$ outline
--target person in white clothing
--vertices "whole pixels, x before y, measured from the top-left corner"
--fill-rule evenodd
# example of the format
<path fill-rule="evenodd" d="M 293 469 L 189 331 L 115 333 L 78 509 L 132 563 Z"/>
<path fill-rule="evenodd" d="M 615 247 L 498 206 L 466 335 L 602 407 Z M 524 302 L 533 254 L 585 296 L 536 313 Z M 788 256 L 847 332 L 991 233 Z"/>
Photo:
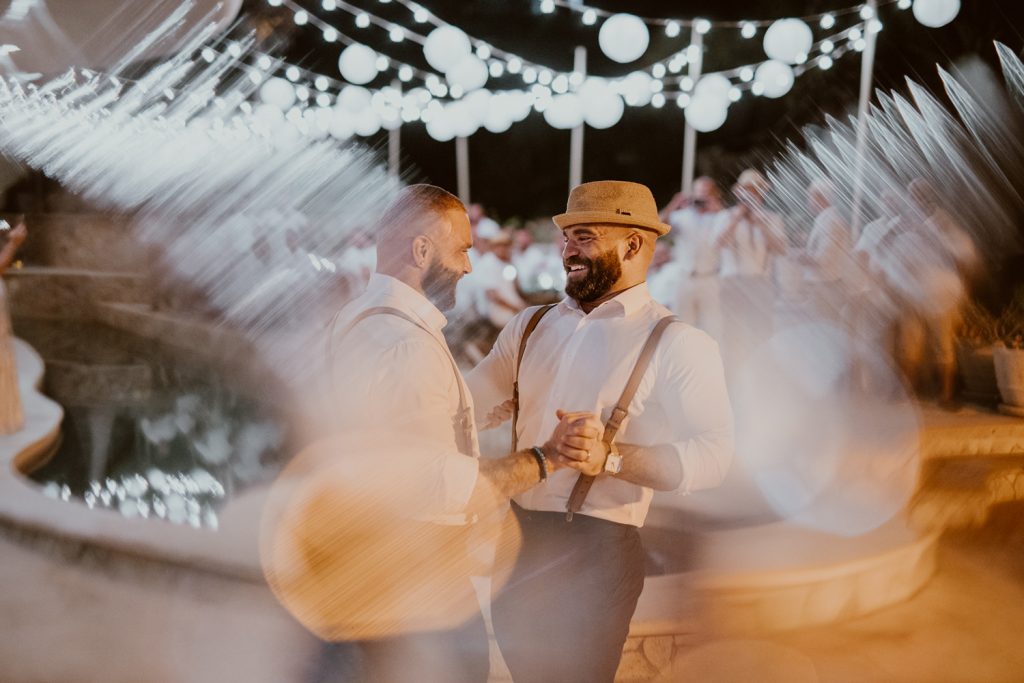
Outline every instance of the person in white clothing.
<path fill-rule="evenodd" d="M 729 467 L 733 451 L 732 416 L 717 344 L 705 333 L 675 319 L 667 309 L 652 300 L 645 282 L 657 238 L 671 229 L 659 219 L 653 196 L 645 186 L 630 182 L 604 181 L 581 184 L 571 192 L 566 212 L 553 218 L 564 235 L 563 262 L 568 275 L 565 299 L 551 308 L 527 308 L 503 330 L 490 354 L 467 375 L 480 419 L 493 414 L 518 394 L 521 410 L 512 430 L 520 442 L 533 443 L 556 424 L 561 410 L 592 413 L 607 421 L 600 442 L 583 457 L 541 484 L 514 496 L 513 513 L 522 534 L 522 551 L 515 557 L 506 586 L 491 597 L 495 636 L 516 683 L 547 681 L 609 683 L 613 680 L 644 576 L 644 555 L 637 528 L 643 525 L 655 490 L 687 493 L 720 485 Z"/>
<path fill-rule="evenodd" d="M 710 177 L 701 177 L 694 180 L 692 196 L 677 194 L 661 214 L 663 220 L 672 226 L 675 241 L 673 257 L 681 272 L 679 288 L 673 309 L 682 320 L 705 331 L 718 341 L 722 339 L 722 319 L 719 272 L 721 268 L 721 246 L 718 239 L 726 224 L 727 215 L 722 204 L 720 191 L 716 183 Z"/>
<path fill-rule="evenodd" d="M 324 351 L 332 387 L 330 394 L 331 437 L 320 451 L 322 460 L 342 460 L 344 488 L 308 496 L 310 510 L 295 532 L 304 544 L 293 563 L 312 558 L 300 579 L 326 586 L 365 587 L 346 601 L 327 591 L 313 594 L 312 609 L 345 609 L 347 604 L 364 605 L 363 615 L 341 614 L 362 627 L 390 618 L 409 632 L 378 634 L 361 645 L 365 681 L 487 681 L 489 661 L 487 636 L 466 565 L 463 569 L 465 529 L 478 514 L 560 471 L 567 458 L 579 459 L 594 447 L 601 425 L 592 415 L 560 415 L 546 438 L 524 442 L 536 446 L 495 459 L 480 459 L 470 396 L 442 334 L 446 311 L 455 305 L 456 282 L 469 271 L 470 226 L 464 205 L 450 193 L 431 185 L 411 185 L 384 213 L 377 231 L 377 268 L 365 292 L 338 312 L 329 329 Z M 336 638 L 365 633 L 346 623 L 338 624 L 315 614 L 304 621 L 317 623 L 320 635 Z M 378 493 L 380 514 L 345 514 L 347 500 Z M 401 513 L 393 535 L 374 527 L 351 529 L 354 519 L 375 523 L 376 517 L 388 518 L 398 509 Z M 435 614 L 393 614 L 396 604 L 419 612 L 430 599 L 442 601 Z M 360 566 L 360 557 L 379 557 L 371 572 L 347 573 Z M 436 557 L 415 547 L 437 538 Z M 279 595 L 288 595 L 276 573 L 270 581 Z M 339 520 L 334 528 L 320 521 L 326 517 Z M 313 535 L 304 527 L 311 526 L 325 531 Z M 436 562 L 437 568 L 408 566 Z M 343 458 L 346 448 L 360 451 Z"/>
<path fill-rule="evenodd" d="M 853 273 L 852 250 L 852 239 L 849 225 L 835 205 L 835 191 L 831 184 L 824 180 L 815 180 L 808 188 L 808 209 L 815 218 L 801 260 L 805 268 L 805 279 L 816 313 L 826 318 L 838 320 L 847 294 L 842 285 Z"/>

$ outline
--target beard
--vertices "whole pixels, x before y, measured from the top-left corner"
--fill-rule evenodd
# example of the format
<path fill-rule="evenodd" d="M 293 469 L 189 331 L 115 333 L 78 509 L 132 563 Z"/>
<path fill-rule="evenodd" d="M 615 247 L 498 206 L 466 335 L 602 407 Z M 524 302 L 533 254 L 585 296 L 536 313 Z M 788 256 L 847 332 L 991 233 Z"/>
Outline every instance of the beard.
<path fill-rule="evenodd" d="M 593 259 L 588 259 L 578 256 L 569 257 L 563 262 L 566 269 L 574 265 L 586 266 L 587 270 L 585 277 L 573 279 L 570 275 L 567 280 L 565 290 L 567 295 L 579 302 L 587 303 L 595 301 L 609 292 L 611 288 L 619 279 L 622 273 L 621 263 L 615 249 L 612 248 Z"/>
<path fill-rule="evenodd" d="M 433 260 L 428 267 L 423 278 L 423 288 L 425 297 L 442 312 L 447 312 L 454 308 L 456 303 L 456 287 L 463 274 L 461 271 L 448 269 L 437 260 Z"/>

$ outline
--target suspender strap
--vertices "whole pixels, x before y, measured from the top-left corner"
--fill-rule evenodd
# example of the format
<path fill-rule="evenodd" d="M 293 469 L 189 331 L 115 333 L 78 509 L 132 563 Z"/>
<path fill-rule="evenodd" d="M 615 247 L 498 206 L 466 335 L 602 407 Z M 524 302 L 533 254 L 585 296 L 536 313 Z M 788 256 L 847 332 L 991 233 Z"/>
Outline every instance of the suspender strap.
<path fill-rule="evenodd" d="M 366 309 L 356 316 L 340 336 L 346 336 L 357 324 L 370 317 L 377 315 L 390 315 L 398 317 L 423 330 L 433 339 L 443 346 L 445 354 L 451 364 L 459 395 L 459 412 L 456 420 L 457 426 L 456 435 L 459 452 L 472 457 L 474 455 L 471 413 L 468 400 L 458 367 L 446 346 L 425 326 L 399 309 L 391 307 L 380 306 Z M 328 342 L 330 369 L 333 378 L 333 352 L 334 346 L 331 341 L 337 320 L 337 315 L 330 325 L 331 333 Z"/>
<path fill-rule="evenodd" d="M 518 379 L 520 368 L 525 352 L 527 342 L 542 318 L 555 304 L 548 304 L 537 309 L 533 314 L 528 322 L 520 341 L 516 363 L 513 387 L 512 439 L 512 452 L 516 452 L 518 448 L 517 426 L 519 410 L 519 394 Z"/>
<path fill-rule="evenodd" d="M 675 316 L 665 316 L 656 324 L 642 349 L 618 402 L 606 423 L 602 440 L 606 445 L 610 445 L 628 414 L 628 409 L 664 332 L 671 323 L 679 321 Z M 567 520 L 571 521 L 573 514 L 580 510 L 596 477 L 580 474 L 575 484 L 567 504 Z"/>

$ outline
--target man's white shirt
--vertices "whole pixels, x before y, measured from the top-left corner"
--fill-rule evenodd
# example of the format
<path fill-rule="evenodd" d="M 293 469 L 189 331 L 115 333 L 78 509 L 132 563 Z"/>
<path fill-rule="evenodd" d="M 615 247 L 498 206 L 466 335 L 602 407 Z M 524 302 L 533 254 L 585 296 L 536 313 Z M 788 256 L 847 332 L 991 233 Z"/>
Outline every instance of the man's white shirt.
<path fill-rule="evenodd" d="M 594 412 L 605 422 L 618 400 L 643 346 L 657 321 L 671 312 L 651 298 L 645 283 L 623 292 L 586 315 L 573 299 L 565 299 L 547 313 L 530 338 L 519 376 L 520 404 L 519 443 L 523 448 L 543 444 L 557 424 L 556 410 Z M 707 334 L 681 322 L 668 327 L 629 407 L 629 415 L 615 441 L 642 446 L 673 444 L 682 465 L 683 477 L 677 492 L 685 493 L 721 484 L 733 456 L 733 421 L 718 346 Z M 502 332 L 490 354 L 466 376 L 476 404 L 478 420 L 512 396 L 515 362 L 525 327 L 535 308 L 520 313 Z M 580 513 L 616 522 L 642 527 L 653 496 L 653 490 L 610 476 L 600 476 L 594 484 Z M 575 470 L 566 469 L 556 472 L 545 482 L 514 498 L 526 509 L 563 512 L 578 474 Z"/>
<path fill-rule="evenodd" d="M 374 273 L 365 292 L 342 309 L 331 329 L 327 347 L 331 384 L 329 410 L 332 430 L 341 433 L 379 434 L 381 441 L 381 457 L 387 457 L 390 437 L 416 441 L 416 457 L 396 460 L 395 467 L 414 466 L 429 491 L 430 509 L 424 511 L 423 519 L 452 525 L 463 521 L 462 513 L 476 483 L 479 456 L 475 426 L 470 425 L 473 436 L 472 454 L 459 453 L 459 384 L 464 381 L 455 370 L 442 331 L 447 318 L 420 293 L 395 278 Z M 383 306 L 398 309 L 427 329 L 422 329 L 397 316 L 384 314 L 370 316 L 348 329 L 359 314 L 368 309 Z M 472 400 L 463 382 L 470 409 Z"/>
<path fill-rule="evenodd" d="M 675 238 L 674 253 L 674 261 L 680 264 L 686 276 L 704 276 L 717 274 L 721 266 L 721 249 L 715 245 L 718 237 L 728 221 L 728 211 L 715 211 L 701 212 L 692 206 L 672 212 L 669 216 L 669 222 L 673 229 Z"/>

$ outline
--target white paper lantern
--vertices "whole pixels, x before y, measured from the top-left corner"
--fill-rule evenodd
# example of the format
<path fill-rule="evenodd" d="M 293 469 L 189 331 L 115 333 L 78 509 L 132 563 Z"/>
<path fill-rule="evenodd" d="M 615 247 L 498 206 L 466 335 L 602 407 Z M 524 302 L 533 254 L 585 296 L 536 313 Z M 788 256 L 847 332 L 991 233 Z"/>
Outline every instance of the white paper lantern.
<path fill-rule="evenodd" d="M 764 37 L 764 49 L 769 58 L 792 64 L 798 63 L 801 55 L 805 57 L 810 53 L 813 43 L 813 34 L 809 26 L 800 19 L 791 18 L 777 20 L 766 30 Z"/>
<path fill-rule="evenodd" d="M 582 103 L 586 123 L 592 127 L 600 129 L 605 129 L 615 125 L 620 121 L 623 114 L 625 105 L 622 99 L 605 79 L 588 78 L 586 82 L 582 85 L 578 93 Z"/>
<path fill-rule="evenodd" d="M 714 73 L 703 76 L 697 83 L 693 91 L 693 96 L 696 97 L 706 94 L 716 97 L 727 98 L 732 85 L 729 79 L 721 74 Z"/>
<path fill-rule="evenodd" d="M 533 109 L 532 97 L 527 92 L 517 90 L 507 92 L 510 98 L 510 105 L 513 122 L 521 122 L 528 116 Z"/>
<path fill-rule="evenodd" d="M 700 132 L 709 132 L 717 129 L 726 121 L 728 109 L 728 99 L 719 97 L 714 93 L 709 91 L 699 94 L 695 94 L 685 111 L 685 117 L 690 126 Z"/>
<path fill-rule="evenodd" d="M 474 134 L 480 126 L 481 122 L 477 117 L 472 109 L 466 102 L 460 101 L 455 101 L 445 107 L 446 111 L 445 115 L 449 120 L 451 126 L 455 136 L 467 138 Z"/>
<path fill-rule="evenodd" d="M 576 94 L 569 93 L 555 96 L 552 100 L 551 105 L 547 107 L 543 113 L 544 119 L 548 124 L 557 129 L 570 129 L 578 126 L 584 122 L 584 114 L 582 102 Z"/>
<path fill-rule="evenodd" d="M 366 109 L 354 115 L 353 124 L 354 132 L 358 135 L 365 137 L 373 135 L 379 131 L 381 127 L 380 121 L 376 113 L 371 109 Z"/>
<path fill-rule="evenodd" d="M 771 60 L 758 65 L 754 77 L 754 84 L 760 84 L 764 96 L 770 98 L 782 97 L 791 90 L 795 80 L 793 69 L 786 63 L 776 60 Z"/>
<path fill-rule="evenodd" d="M 261 101 L 267 104 L 275 106 L 282 111 L 286 111 L 291 107 L 295 100 L 295 95 L 294 86 L 289 82 L 282 78 L 275 77 L 269 79 L 261 85 L 259 92 Z"/>
<path fill-rule="evenodd" d="M 645 106 L 650 102 L 653 92 L 651 88 L 651 84 L 653 80 L 651 76 L 645 72 L 633 72 L 624 79 L 619 82 L 619 90 L 625 99 L 626 103 L 632 106 Z"/>
<path fill-rule="evenodd" d="M 337 102 L 337 106 L 349 112 L 359 112 L 371 107 L 372 100 L 372 96 L 369 90 L 360 86 L 349 85 L 344 87 L 340 93 Z"/>
<path fill-rule="evenodd" d="M 512 106 L 509 96 L 500 94 L 490 98 L 483 124 L 486 129 L 493 133 L 502 133 L 508 130 L 511 126 L 513 122 L 513 115 Z"/>
<path fill-rule="evenodd" d="M 450 86 L 460 86 L 465 94 L 478 89 L 486 84 L 489 74 L 487 67 L 482 60 L 471 54 L 463 57 L 456 64 L 446 71 L 446 79 Z"/>
<path fill-rule="evenodd" d="M 471 45 L 468 36 L 461 30 L 453 26 L 444 26 L 433 29 L 428 35 L 423 48 L 424 56 L 431 67 L 440 72 L 445 73 L 471 52 Z"/>
<path fill-rule="evenodd" d="M 352 113 L 336 106 L 331 111 L 331 121 L 328 131 L 331 136 L 339 140 L 347 140 L 354 134 L 354 130 L 352 122 Z"/>
<path fill-rule="evenodd" d="M 347 81 L 359 85 L 368 83 L 376 78 L 379 72 L 377 65 L 377 54 L 367 46 L 358 44 L 352 44 L 345 48 L 339 57 L 339 71 Z"/>
<path fill-rule="evenodd" d="M 951 22 L 958 15 L 961 4 L 960 0 L 914 0 L 912 10 L 915 18 L 922 24 L 929 27 L 936 28 L 943 26 Z"/>
<path fill-rule="evenodd" d="M 434 116 L 427 122 L 426 127 L 427 132 L 430 137 L 440 142 L 447 142 L 454 138 L 455 134 L 448 117 L 442 111 L 440 115 Z"/>
<path fill-rule="evenodd" d="M 626 63 L 634 61 L 644 54 L 649 44 L 649 32 L 645 23 L 639 18 L 631 14 L 619 13 L 611 16 L 603 23 L 599 31 L 599 45 L 603 53 L 609 58 L 620 63 Z"/>

